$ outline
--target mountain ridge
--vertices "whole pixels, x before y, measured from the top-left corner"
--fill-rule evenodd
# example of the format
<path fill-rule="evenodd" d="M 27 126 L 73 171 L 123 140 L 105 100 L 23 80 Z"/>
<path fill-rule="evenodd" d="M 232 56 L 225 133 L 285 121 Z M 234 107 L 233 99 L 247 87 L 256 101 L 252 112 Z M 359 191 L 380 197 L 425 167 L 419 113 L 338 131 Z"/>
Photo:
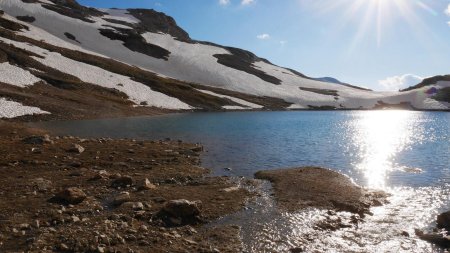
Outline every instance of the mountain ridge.
<path fill-rule="evenodd" d="M 179 27 L 174 19 L 160 12 L 141 9 L 98 9 L 81 6 L 75 0 L 1 0 L 0 9 L 5 13 L 0 16 L 0 59 L 4 58 L 1 68 L 8 72 L 12 69 L 24 76 L 29 75 L 40 80 L 43 90 L 48 85 L 65 90 L 90 89 L 104 89 L 103 94 L 110 94 L 109 101 L 123 100 L 122 105 L 115 105 L 125 113 L 127 103 L 129 111 L 143 110 L 147 107 L 164 110 L 256 110 L 266 109 L 275 110 L 298 109 L 371 109 L 406 104 L 412 109 L 433 110 L 449 110 L 448 102 L 434 99 L 433 93 L 417 100 L 417 93 L 426 94 L 426 87 L 403 92 L 375 92 L 346 84 L 330 78 L 316 80 L 297 71 L 275 65 L 269 61 L 245 50 L 192 39 L 186 31 Z M 56 113 L 54 109 L 35 100 L 25 99 L 25 95 L 35 97 L 31 92 L 36 82 L 27 84 L 27 88 L 20 91 L 22 96 L 0 91 L 0 98 L 15 99 L 27 106 L 38 105 L 52 116 Z M 445 92 L 450 82 L 438 82 L 432 86 Z M 18 86 L 10 80 L 0 80 L 5 87 Z M 51 99 L 40 95 L 40 100 Z M 1 49 L 8 49 L 3 54 Z"/>

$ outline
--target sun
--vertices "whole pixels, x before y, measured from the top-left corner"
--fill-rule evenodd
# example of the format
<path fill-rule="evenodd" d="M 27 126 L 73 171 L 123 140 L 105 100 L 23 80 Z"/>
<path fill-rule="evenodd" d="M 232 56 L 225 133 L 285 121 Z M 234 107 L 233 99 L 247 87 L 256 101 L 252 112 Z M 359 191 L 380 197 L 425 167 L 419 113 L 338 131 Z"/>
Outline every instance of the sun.
<path fill-rule="evenodd" d="M 423 10 L 428 12 L 432 15 L 439 15 L 425 1 L 417 0 L 336 0 L 332 1 L 326 0 L 315 0 L 313 8 L 320 14 L 326 14 L 329 12 L 338 10 L 342 13 L 340 17 L 336 17 L 336 25 L 340 28 L 344 29 L 350 25 L 352 26 L 356 25 L 356 30 L 351 47 L 356 45 L 368 36 L 374 35 L 376 41 L 375 42 L 378 47 L 382 46 L 384 37 L 387 30 L 393 27 L 394 22 L 402 21 L 410 26 L 414 28 L 415 32 L 426 29 L 425 25 L 418 15 L 418 10 Z"/>

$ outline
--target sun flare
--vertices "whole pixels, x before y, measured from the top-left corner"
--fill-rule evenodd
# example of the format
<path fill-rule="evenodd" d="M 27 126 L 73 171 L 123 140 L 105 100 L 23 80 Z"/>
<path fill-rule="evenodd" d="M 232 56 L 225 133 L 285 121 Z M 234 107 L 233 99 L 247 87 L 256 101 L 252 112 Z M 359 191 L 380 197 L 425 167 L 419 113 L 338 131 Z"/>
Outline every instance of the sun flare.
<path fill-rule="evenodd" d="M 387 32 L 395 22 L 404 22 L 412 28 L 413 32 L 417 33 L 417 36 L 423 35 L 421 32 L 428 29 L 417 13 L 420 11 L 425 11 L 434 16 L 439 14 L 431 7 L 430 2 L 419 0 L 337 0 L 330 4 L 330 2 L 325 0 L 319 0 L 312 4 L 314 9 L 320 14 L 325 14 L 334 10 L 341 10 L 342 16 L 336 18 L 336 23 L 338 30 L 347 28 L 351 24 L 357 24 L 357 26 L 353 40 L 352 47 L 358 44 L 364 38 L 371 36 L 375 37 L 375 41 L 378 47 L 382 46 L 383 40 Z"/>

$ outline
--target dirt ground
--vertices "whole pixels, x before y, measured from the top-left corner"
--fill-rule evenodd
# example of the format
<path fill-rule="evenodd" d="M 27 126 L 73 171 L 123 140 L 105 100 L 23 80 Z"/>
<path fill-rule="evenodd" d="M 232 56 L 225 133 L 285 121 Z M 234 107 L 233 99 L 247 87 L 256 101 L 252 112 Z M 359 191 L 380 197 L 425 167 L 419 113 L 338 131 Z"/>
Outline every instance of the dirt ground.
<path fill-rule="evenodd" d="M 19 123 L 0 122 L 0 169 L 2 173 L 0 180 L 0 252 L 207 252 L 240 252 L 242 247 L 239 237 L 240 228 L 236 226 L 205 228 L 205 224 L 218 218 L 241 209 L 251 195 L 248 191 L 237 187 L 227 178 L 208 177 L 208 170 L 199 167 L 199 157 L 202 147 L 175 141 L 150 141 L 95 139 L 81 139 L 73 137 L 44 136 L 44 131 L 26 128 Z M 189 201 L 199 212 L 192 215 L 182 207 L 177 212 L 185 213 L 177 217 L 166 211 L 169 201 L 181 199 Z M 74 187 L 85 194 L 82 203 L 70 204 L 54 197 L 69 187 Z M 31 136 L 42 136 L 37 138 L 28 138 Z"/>

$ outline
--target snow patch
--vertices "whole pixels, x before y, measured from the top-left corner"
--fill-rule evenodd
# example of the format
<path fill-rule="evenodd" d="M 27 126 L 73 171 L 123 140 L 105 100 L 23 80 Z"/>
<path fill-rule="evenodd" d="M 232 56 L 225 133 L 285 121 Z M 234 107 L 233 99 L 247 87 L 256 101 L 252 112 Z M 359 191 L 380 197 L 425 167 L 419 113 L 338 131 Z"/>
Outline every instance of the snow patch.
<path fill-rule="evenodd" d="M 19 67 L 12 65 L 7 62 L 5 62 L 0 64 L 0 82 L 6 83 L 12 85 L 20 87 L 24 87 L 32 85 L 37 82 L 41 81 L 42 80 L 38 78 L 31 74 L 30 72 L 23 69 Z"/>
<path fill-rule="evenodd" d="M 223 109 L 228 110 L 246 110 L 250 109 L 248 107 L 236 106 L 222 106 Z"/>
<path fill-rule="evenodd" d="M 120 9 L 98 9 L 101 11 L 110 14 L 102 16 L 102 18 L 111 19 L 122 21 L 133 24 L 141 23 L 139 22 L 141 21 L 130 14 L 129 14 L 128 10 Z"/>
<path fill-rule="evenodd" d="M 210 91 L 198 89 L 197 90 L 203 93 L 218 97 L 228 99 L 243 106 L 242 108 L 245 109 L 250 109 L 248 108 L 255 109 L 259 109 L 263 108 L 263 106 L 253 103 L 249 102 L 245 100 L 229 96 L 218 94 L 211 91 Z M 232 107 L 234 106 L 225 106 L 222 108 L 226 109 L 228 109 L 224 107 Z M 234 109 L 236 108 L 232 108 Z"/>
<path fill-rule="evenodd" d="M 51 114 L 36 107 L 25 106 L 17 102 L 4 99 L 6 98 L 0 98 L 0 118 L 13 118 L 22 116 L 26 115 L 43 114 Z"/>

